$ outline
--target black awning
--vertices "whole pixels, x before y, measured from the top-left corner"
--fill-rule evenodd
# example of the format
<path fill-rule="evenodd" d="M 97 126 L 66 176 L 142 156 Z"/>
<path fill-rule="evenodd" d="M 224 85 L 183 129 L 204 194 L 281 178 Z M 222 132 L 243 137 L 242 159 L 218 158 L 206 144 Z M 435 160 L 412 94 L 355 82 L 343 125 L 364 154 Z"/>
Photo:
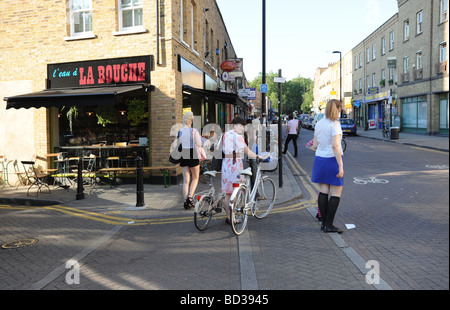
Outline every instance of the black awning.
<path fill-rule="evenodd" d="M 183 85 L 183 91 L 186 91 L 199 94 L 205 97 L 209 98 L 214 99 L 221 102 L 237 105 L 244 108 L 248 108 L 246 102 L 242 100 L 239 96 L 233 93 L 228 93 L 224 92 L 201 89 L 190 87 L 192 86 Z"/>
<path fill-rule="evenodd" d="M 73 106 L 86 106 L 113 105 L 119 95 L 132 95 L 137 96 L 146 94 L 146 86 L 140 84 L 137 85 L 101 87 L 83 88 L 52 89 L 11 97 L 5 97 L 4 99 L 7 103 L 6 109 L 15 108 L 15 109 L 24 108 L 31 108 Z"/>

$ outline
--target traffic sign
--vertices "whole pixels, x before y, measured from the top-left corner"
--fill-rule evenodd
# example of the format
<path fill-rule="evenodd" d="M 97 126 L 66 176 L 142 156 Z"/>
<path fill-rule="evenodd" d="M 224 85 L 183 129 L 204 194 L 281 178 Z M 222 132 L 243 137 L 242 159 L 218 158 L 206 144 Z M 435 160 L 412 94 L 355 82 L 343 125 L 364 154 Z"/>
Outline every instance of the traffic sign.
<path fill-rule="evenodd" d="M 286 78 L 282 77 L 274 77 L 274 82 L 277 83 L 286 83 Z"/>
<path fill-rule="evenodd" d="M 261 84 L 261 93 L 267 93 L 268 91 L 268 84 Z"/>

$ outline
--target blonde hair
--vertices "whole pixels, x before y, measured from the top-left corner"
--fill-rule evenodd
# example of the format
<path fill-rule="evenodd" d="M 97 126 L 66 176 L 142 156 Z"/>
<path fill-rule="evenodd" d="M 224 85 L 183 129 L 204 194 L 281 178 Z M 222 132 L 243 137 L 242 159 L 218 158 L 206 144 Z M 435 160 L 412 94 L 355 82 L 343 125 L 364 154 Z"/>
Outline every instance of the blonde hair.
<path fill-rule="evenodd" d="M 190 111 L 189 111 L 185 113 L 183 117 L 183 124 L 186 125 L 193 122 L 194 116 L 192 112 Z"/>
<path fill-rule="evenodd" d="M 332 99 L 328 101 L 327 104 L 325 111 L 325 115 L 327 119 L 334 121 L 338 120 L 342 108 L 342 104 L 339 100 L 335 99 Z"/>

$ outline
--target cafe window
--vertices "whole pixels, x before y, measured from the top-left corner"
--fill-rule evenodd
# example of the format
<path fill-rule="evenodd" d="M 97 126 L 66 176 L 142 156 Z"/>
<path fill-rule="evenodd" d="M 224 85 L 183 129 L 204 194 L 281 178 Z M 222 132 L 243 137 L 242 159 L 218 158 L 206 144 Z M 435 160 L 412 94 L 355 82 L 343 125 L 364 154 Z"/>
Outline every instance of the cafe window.
<path fill-rule="evenodd" d="M 93 30 L 92 26 L 93 22 L 92 11 L 92 0 L 69 0 L 70 10 L 69 12 L 70 16 L 70 36 L 82 36 L 91 35 Z"/>
<path fill-rule="evenodd" d="M 139 138 L 147 137 L 148 129 L 148 101 L 143 97 L 125 99 L 114 105 L 90 106 L 65 106 L 60 108 L 58 112 L 60 135 L 59 140 L 61 146 L 102 144 L 111 145 L 118 142 L 124 142 L 139 141 Z"/>
<path fill-rule="evenodd" d="M 119 0 L 119 20 L 120 30 L 122 31 L 138 29 L 142 28 L 143 24 L 143 0 Z"/>

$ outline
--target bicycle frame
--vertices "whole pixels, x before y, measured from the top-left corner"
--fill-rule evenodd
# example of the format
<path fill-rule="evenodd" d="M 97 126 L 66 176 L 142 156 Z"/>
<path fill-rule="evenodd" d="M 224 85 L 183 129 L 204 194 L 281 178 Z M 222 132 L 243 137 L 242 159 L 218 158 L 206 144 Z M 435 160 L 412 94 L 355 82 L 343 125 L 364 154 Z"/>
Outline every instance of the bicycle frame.
<path fill-rule="evenodd" d="M 234 202 L 239 189 L 242 187 L 245 187 L 245 191 L 246 193 L 244 210 L 248 210 L 249 208 L 252 212 L 252 216 L 253 215 L 254 209 L 253 207 L 255 203 L 256 194 L 258 190 L 259 184 L 260 184 L 263 177 L 260 175 L 262 174 L 260 165 L 258 163 L 257 172 L 255 178 L 255 183 L 252 189 L 251 184 L 251 180 L 250 176 L 246 175 L 244 175 L 245 179 L 245 183 L 241 182 L 239 186 L 235 188 L 230 199 L 230 210 L 233 208 Z"/>

